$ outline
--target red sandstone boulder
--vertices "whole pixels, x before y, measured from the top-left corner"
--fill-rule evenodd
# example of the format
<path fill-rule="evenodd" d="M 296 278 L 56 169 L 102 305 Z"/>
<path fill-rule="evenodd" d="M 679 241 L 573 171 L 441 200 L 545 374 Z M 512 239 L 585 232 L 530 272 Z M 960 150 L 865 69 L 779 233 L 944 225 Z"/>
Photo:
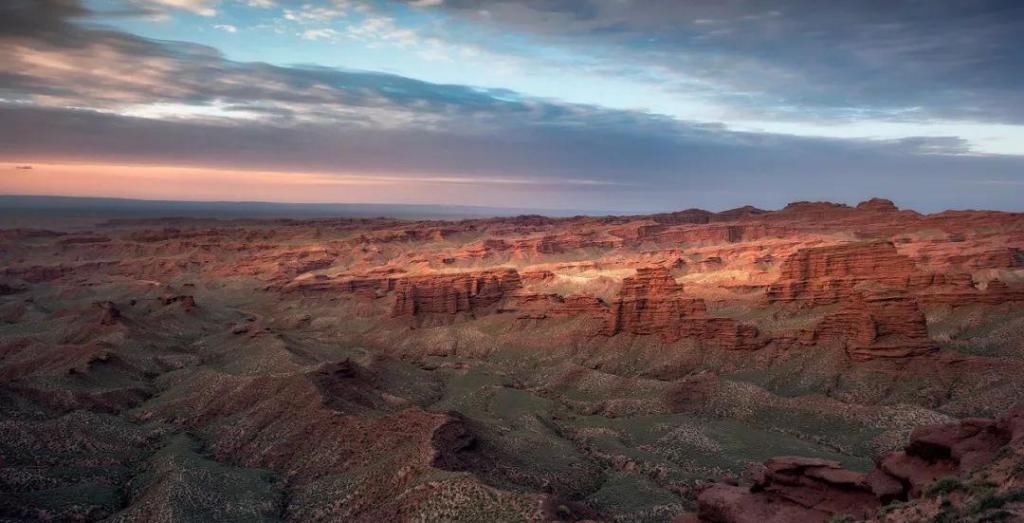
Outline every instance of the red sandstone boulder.
<path fill-rule="evenodd" d="M 871 489 L 864 474 L 843 469 L 838 462 L 811 458 L 781 457 L 768 460 L 762 474 L 750 488 L 721 484 L 717 484 L 701 492 L 698 497 L 699 510 L 698 515 L 703 521 L 731 523 L 764 521 L 771 522 L 811 521 L 824 522 L 833 514 L 865 515 L 877 509 L 880 504 Z"/>

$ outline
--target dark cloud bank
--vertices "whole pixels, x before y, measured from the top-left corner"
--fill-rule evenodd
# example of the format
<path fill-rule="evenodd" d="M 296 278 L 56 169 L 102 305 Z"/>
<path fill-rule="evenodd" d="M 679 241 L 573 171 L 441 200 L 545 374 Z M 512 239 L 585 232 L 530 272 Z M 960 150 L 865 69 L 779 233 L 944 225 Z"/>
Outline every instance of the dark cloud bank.
<path fill-rule="evenodd" d="M 651 211 L 689 207 L 724 208 L 748 203 L 771 208 L 799 199 L 827 199 L 852 202 L 874 195 L 888 196 L 901 204 L 926 211 L 966 207 L 1022 210 L 1024 203 L 1024 157 L 966 155 L 958 137 L 908 139 L 896 141 L 835 140 L 737 132 L 640 113 L 528 98 L 513 92 L 428 83 L 387 74 L 232 62 L 211 48 L 190 44 L 152 41 L 86 24 L 89 14 L 74 0 L 40 2 L 15 0 L 0 7 L 0 60 L 13 64 L 0 77 L 0 157 L 187 164 L 219 167 L 481 177 L 521 177 L 546 181 L 532 202 L 516 201 L 508 205 L 547 207 L 573 202 L 572 208 L 626 211 Z M 564 32 L 594 39 L 612 22 L 620 36 L 641 30 L 667 31 L 641 12 L 604 19 L 607 13 L 584 5 L 563 10 L 574 17 Z M 1017 69 L 989 78 L 961 78 L 948 89 L 965 91 L 973 81 L 986 83 L 973 93 L 992 94 L 992 103 L 1011 97 Z M 217 110 L 189 119 L 136 117 L 130 109 L 153 104 L 177 104 Z M 539 6 L 515 6 L 507 23 L 548 32 L 534 17 Z M 885 75 L 880 72 L 858 88 L 832 73 L 828 81 L 871 98 Z M 70 60 L 71 69 L 33 66 L 38 54 Z M 105 65 L 114 62 L 122 72 L 138 71 L 130 77 L 114 77 Z M 1010 120 L 1023 104 L 1006 111 Z M 956 59 L 965 68 L 970 60 Z"/>

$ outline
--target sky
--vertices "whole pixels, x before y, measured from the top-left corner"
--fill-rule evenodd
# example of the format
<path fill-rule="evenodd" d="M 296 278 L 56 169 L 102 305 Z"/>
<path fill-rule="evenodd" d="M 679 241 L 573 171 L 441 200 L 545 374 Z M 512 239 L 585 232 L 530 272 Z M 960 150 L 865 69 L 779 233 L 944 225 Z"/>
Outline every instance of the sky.
<path fill-rule="evenodd" d="M 799 199 L 852 203 L 877 195 L 926 213 L 952 208 L 1024 209 L 1024 3 L 1013 1 L 906 0 L 821 2 L 816 0 L 407 0 L 3 0 L 0 14 L 0 193 L 194 200 L 449 204 L 648 213 L 694 207 L 717 210 L 749 204 L 774 209 Z"/>

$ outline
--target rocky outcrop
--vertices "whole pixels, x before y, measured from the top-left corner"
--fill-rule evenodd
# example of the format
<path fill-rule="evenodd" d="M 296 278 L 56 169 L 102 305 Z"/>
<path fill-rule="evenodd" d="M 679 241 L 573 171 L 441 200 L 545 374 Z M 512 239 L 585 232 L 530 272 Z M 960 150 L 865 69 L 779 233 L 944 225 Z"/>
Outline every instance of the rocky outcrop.
<path fill-rule="evenodd" d="M 193 296 L 189 295 L 165 295 L 160 299 L 162 304 L 165 306 L 177 306 L 186 311 L 192 310 L 198 306 Z"/>
<path fill-rule="evenodd" d="M 312 275 L 296 278 L 281 287 L 282 290 L 290 292 L 299 292 L 308 294 L 333 293 L 353 294 L 361 297 L 378 298 L 394 290 L 397 282 L 406 273 L 401 269 L 390 267 L 383 267 L 364 272 L 347 274 L 330 277 L 322 274 Z"/>
<path fill-rule="evenodd" d="M 649 225 L 637 228 L 635 241 L 647 241 L 659 243 L 708 244 L 747 242 L 771 238 L 781 238 L 792 232 L 789 228 L 766 224 L 750 223 L 741 224 L 720 224 L 679 226 Z"/>
<path fill-rule="evenodd" d="M 621 333 L 637 335 L 658 335 L 668 341 L 676 341 L 683 338 L 694 338 L 715 343 L 731 349 L 752 349 L 757 347 L 757 329 L 728 318 L 709 317 L 704 300 L 684 296 L 682 285 L 677 283 L 668 270 L 662 267 L 639 268 L 635 276 L 624 279 L 618 296 L 612 304 L 605 334 L 611 336 Z"/>
<path fill-rule="evenodd" d="M 838 340 L 845 343 L 847 352 L 853 361 L 867 361 L 879 359 L 899 359 L 933 353 L 938 347 L 929 339 L 925 317 L 918 306 L 917 300 L 902 291 L 891 289 L 877 290 L 860 290 L 839 312 L 826 316 L 816 329 L 816 338 L 820 341 Z"/>
<path fill-rule="evenodd" d="M 392 317 L 428 315 L 443 315 L 452 316 L 462 313 L 472 313 L 495 305 L 511 291 L 521 287 L 521 282 L 518 272 L 513 269 L 495 269 L 486 271 L 444 274 L 436 274 L 403 278 L 395 284 L 395 303 L 392 310 Z"/>
<path fill-rule="evenodd" d="M 552 271 L 546 270 L 533 270 L 521 273 L 521 278 L 524 284 L 532 284 L 546 282 L 555 279 L 555 275 Z"/>
<path fill-rule="evenodd" d="M 855 287 L 862 283 L 870 281 L 893 287 L 904 287 L 915 268 L 911 259 L 898 253 L 893 243 L 886 241 L 865 242 L 801 249 L 791 256 L 782 264 L 780 279 L 769 287 L 768 298 L 770 302 L 794 302 L 812 305 L 823 305 L 848 300 L 853 296 Z"/>
<path fill-rule="evenodd" d="M 857 209 L 861 210 L 877 212 L 891 212 L 899 210 L 897 206 L 890 200 L 876 197 L 859 203 L 856 207 Z"/>
<path fill-rule="evenodd" d="M 933 305 L 946 305 L 955 306 L 977 304 L 996 305 L 1009 302 L 1024 301 L 1024 287 L 1018 286 L 1010 286 L 998 279 L 991 280 L 985 284 L 983 289 L 975 286 L 972 276 L 966 273 L 951 273 L 947 274 L 933 273 L 913 275 L 909 280 L 908 288 L 916 295 L 923 304 Z"/>
<path fill-rule="evenodd" d="M 1002 419 L 968 418 L 956 423 L 920 427 L 912 432 L 909 443 L 903 450 L 889 453 L 879 459 L 874 469 L 867 474 L 843 469 L 838 462 L 817 459 L 786 457 L 771 459 L 754 472 L 750 486 L 721 483 L 712 484 L 698 494 L 698 514 L 688 516 L 690 521 L 719 523 L 824 522 L 837 515 L 848 515 L 858 518 L 870 518 L 882 504 L 918 498 L 939 479 L 965 476 L 991 465 L 1000 455 L 1013 456 L 1024 443 L 1024 408 L 1018 407 Z"/>
<path fill-rule="evenodd" d="M 463 232 L 463 229 L 455 227 L 433 228 L 428 227 L 424 228 L 412 228 L 404 229 L 379 231 L 373 234 L 360 236 L 359 241 L 367 244 L 382 243 L 429 241 L 440 241 L 454 234 Z"/>
<path fill-rule="evenodd" d="M 545 319 L 551 317 L 569 318 L 574 317 L 585 317 L 603 319 L 607 318 L 609 311 L 608 305 L 600 298 L 590 295 L 582 294 L 563 296 L 553 293 L 535 293 L 518 291 L 508 295 L 506 312 L 518 312 L 518 319 Z"/>
<path fill-rule="evenodd" d="M 829 219 L 834 218 L 838 215 L 848 214 L 852 210 L 848 205 L 825 201 L 799 201 L 789 203 L 780 211 L 777 214 L 792 218 L 802 219 L 806 220 L 813 219 Z"/>
<path fill-rule="evenodd" d="M 652 215 L 651 219 L 660 224 L 674 225 L 685 224 L 706 224 L 710 222 L 714 214 L 708 211 L 701 209 L 688 209 L 681 211 Z"/>
<path fill-rule="evenodd" d="M 449 419 L 434 429 L 431 438 L 432 459 L 431 464 L 436 468 L 455 471 L 464 469 L 465 465 L 462 458 L 462 454 L 476 443 L 476 439 L 467 426 L 464 419 L 460 413 L 452 411 L 448 413 Z"/>
<path fill-rule="evenodd" d="M 621 240 L 600 238 L 593 234 L 566 234 L 562 235 L 550 235 L 538 238 L 531 238 L 513 241 L 509 243 L 511 254 L 515 257 L 521 257 L 530 258 L 539 256 L 556 254 L 584 249 L 612 249 L 622 244 Z"/>
<path fill-rule="evenodd" d="M 81 235 L 71 236 L 64 237 L 57 241 L 57 244 L 65 246 L 74 245 L 83 245 L 103 243 L 108 243 L 112 241 L 109 237 L 85 234 Z"/>
<path fill-rule="evenodd" d="M 1008 269 L 1017 268 L 1024 266 L 1024 254 L 1021 249 L 1013 248 L 999 248 L 981 252 L 966 254 L 955 254 L 950 256 L 944 261 L 949 264 L 963 267 L 966 269 L 975 269 L 1004 268 Z"/>
<path fill-rule="evenodd" d="M 683 297 L 683 285 L 677 283 L 675 279 L 667 269 L 661 267 L 637 268 L 635 276 L 624 279 L 618 296 L 612 306 L 612 314 L 608 328 L 610 335 L 622 332 L 641 335 L 648 334 L 659 334 L 671 338 L 679 339 L 674 332 L 677 322 L 688 316 L 706 316 L 706 307 L 702 300 Z"/>
<path fill-rule="evenodd" d="M 698 497 L 700 521 L 728 523 L 825 522 L 834 514 L 847 514 L 862 518 L 878 509 L 880 503 L 868 481 L 867 475 L 842 468 L 839 462 L 819 459 L 794 457 L 779 457 L 768 460 L 755 474 L 753 485 L 746 487 L 724 484 L 716 484 L 701 492 Z"/>
<path fill-rule="evenodd" d="M 556 316 L 568 317 L 585 316 L 602 318 L 606 317 L 609 312 L 608 304 L 600 298 L 591 295 L 583 294 L 565 296 L 557 306 L 552 309 L 552 314 Z"/>
<path fill-rule="evenodd" d="M 113 302 L 109 301 L 94 302 L 94 305 L 99 311 L 100 315 L 99 322 L 102 325 L 115 325 L 121 321 L 122 316 L 121 312 Z"/>
<path fill-rule="evenodd" d="M 389 276 L 368 276 L 366 277 L 352 277 L 343 279 L 337 282 L 335 288 L 340 292 L 354 294 L 369 297 L 379 297 L 382 293 L 386 293 L 394 290 L 397 282 L 396 278 Z"/>
<path fill-rule="evenodd" d="M 712 219 L 712 221 L 732 221 L 747 218 L 754 218 L 770 212 L 753 206 L 747 205 L 745 206 L 728 210 L 717 213 Z"/>
<path fill-rule="evenodd" d="M 513 258 L 521 258 L 530 259 L 584 249 L 610 249 L 621 245 L 623 240 L 616 238 L 603 238 L 592 232 L 586 233 L 571 233 L 514 239 L 513 240 L 487 239 L 470 244 L 446 256 L 442 257 L 442 261 L 449 264 L 464 261 L 471 261 L 490 258 L 499 255 L 503 255 Z"/>

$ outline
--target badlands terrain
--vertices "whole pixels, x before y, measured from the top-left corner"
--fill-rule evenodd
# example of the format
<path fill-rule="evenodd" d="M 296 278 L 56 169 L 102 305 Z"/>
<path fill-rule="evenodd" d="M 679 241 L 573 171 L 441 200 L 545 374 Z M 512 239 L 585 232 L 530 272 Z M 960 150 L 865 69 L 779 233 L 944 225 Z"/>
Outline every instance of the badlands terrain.
<path fill-rule="evenodd" d="M 86 225 L 0 229 L 0 521 L 717 521 L 1016 521 L 1024 516 L 1024 390 L 1024 214 L 961 210 L 923 215 L 875 198 L 855 206 L 801 201 L 774 212 L 748 207 L 717 213 L 693 210 L 646 216 L 548 218 L 540 216 L 442 221 L 378 219 L 114 219 Z"/>

